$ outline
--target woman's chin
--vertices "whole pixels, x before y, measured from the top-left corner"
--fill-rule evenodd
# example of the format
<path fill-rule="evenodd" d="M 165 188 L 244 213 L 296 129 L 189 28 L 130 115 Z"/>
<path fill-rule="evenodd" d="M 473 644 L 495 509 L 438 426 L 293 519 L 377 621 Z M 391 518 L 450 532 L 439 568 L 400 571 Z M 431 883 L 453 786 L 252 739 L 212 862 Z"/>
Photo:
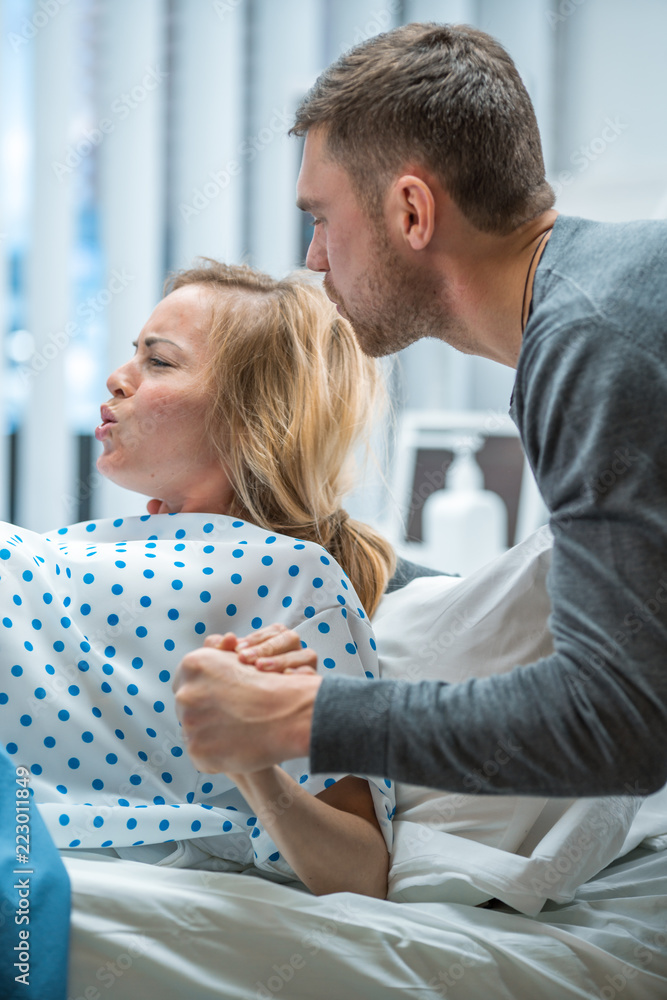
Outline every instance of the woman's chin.
<path fill-rule="evenodd" d="M 107 479 L 111 479 L 109 468 L 108 457 L 106 451 L 98 456 L 96 460 L 96 467 L 98 472 Z"/>
<path fill-rule="evenodd" d="M 134 475 L 130 470 L 119 468 L 113 460 L 113 455 L 105 452 L 98 457 L 96 461 L 97 471 L 107 480 L 117 486 L 126 490 L 150 497 L 154 497 L 159 487 L 145 483 L 144 478 L 140 474 Z"/>

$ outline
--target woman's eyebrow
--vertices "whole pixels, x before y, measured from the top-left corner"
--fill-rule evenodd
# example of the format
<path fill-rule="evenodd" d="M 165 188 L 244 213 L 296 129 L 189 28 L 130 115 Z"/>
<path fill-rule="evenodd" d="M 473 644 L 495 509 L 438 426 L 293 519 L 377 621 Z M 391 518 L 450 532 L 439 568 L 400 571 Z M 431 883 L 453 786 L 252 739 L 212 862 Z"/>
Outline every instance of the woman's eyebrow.
<path fill-rule="evenodd" d="M 148 336 L 144 338 L 144 345 L 148 348 L 159 342 L 163 342 L 171 345 L 177 348 L 178 350 L 183 351 L 183 348 L 174 342 L 166 338 L 154 336 Z M 138 347 L 138 341 L 133 342 L 133 346 Z"/>

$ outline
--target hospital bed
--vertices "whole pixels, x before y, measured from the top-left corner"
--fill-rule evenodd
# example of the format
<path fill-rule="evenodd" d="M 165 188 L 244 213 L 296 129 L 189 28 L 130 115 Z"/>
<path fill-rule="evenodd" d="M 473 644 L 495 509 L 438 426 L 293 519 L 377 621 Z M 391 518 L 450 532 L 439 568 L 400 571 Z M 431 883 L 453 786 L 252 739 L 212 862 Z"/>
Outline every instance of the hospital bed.
<path fill-rule="evenodd" d="M 578 998 L 657 1000 L 667 997 L 667 789 L 646 798 L 628 796 L 576 800 L 454 794 L 399 784 L 388 901 L 347 893 L 315 897 L 298 884 L 280 884 L 251 872 L 231 873 L 176 868 L 64 851 L 72 892 L 71 952 L 68 997 L 72 1000 L 245 1000 L 277 996 L 294 1000 L 338 1000 L 445 997 L 461 1000 L 568 1000 Z M 552 543 L 547 529 L 542 529 L 466 580 L 419 578 L 384 599 L 374 619 L 383 676 L 455 681 L 510 669 L 549 652 L 548 607 L 544 582 Z"/>

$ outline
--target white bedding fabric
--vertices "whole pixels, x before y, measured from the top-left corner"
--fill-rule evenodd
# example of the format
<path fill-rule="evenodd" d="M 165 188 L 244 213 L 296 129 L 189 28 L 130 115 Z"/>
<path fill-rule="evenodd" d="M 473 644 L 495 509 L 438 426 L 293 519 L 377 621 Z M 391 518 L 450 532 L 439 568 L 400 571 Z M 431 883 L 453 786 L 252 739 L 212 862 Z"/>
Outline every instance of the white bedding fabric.
<path fill-rule="evenodd" d="M 550 904 L 534 919 L 503 909 L 488 909 L 453 903 L 391 903 L 347 893 L 318 897 L 253 876 L 157 868 L 135 862 L 78 857 L 65 860 L 72 884 L 73 907 L 69 996 L 73 1000 L 250 1000 L 275 996 L 298 1000 L 383 1000 L 397 998 L 453 997 L 457 1000 L 615 1000 L 663 1000 L 667 994 L 667 925 L 664 914 L 667 891 L 667 853 L 638 852 L 632 859 L 619 862 L 579 889 L 572 904 Z"/>
<path fill-rule="evenodd" d="M 577 887 L 645 838 L 667 834 L 667 795 L 664 789 L 645 804 L 640 796 L 568 799 L 454 793 L 397 783 L 389 898 L 395 901 L 480 903 L 495 897 L 526 914 L 537 914 L 547 899 L 563 903 L 572 898 Z M 429 577 L 416 579 L 402 589 L 385 596 L 373 619 L 382 678 L 457 682 L 509 671 L 542 658 L 553 650 L 548 624 L 550 608 L 545 579 L 550 565 L 552 537 L 548 526 L 463 580 Z M 482 783 L 472 774 L 471 792 Z"/>
<path fill-rule="evenodd" d="M 251 875 L 168 868 L 115 859 L 67 857 L 73 897 L 70 999 L 84 1000 L 237 1000 L 278 995 L 294 1000 L 383 1000 L 387 997 L 453 997 L 462 1000 L 573 1000 L 579 998 L 662 1000 L 667 996 L 667 789 L 647 799 L 628 797 L 572 800 L 454 795 L 401 784 L 397 786 L 389 902 L 345 893 L 319 897 Z M 418 580 L 384 599 L 375 620 L 382 675 L 457 680 L 512 668 L 549 652 L 548 602 L 544 585 L 550 550 L 549 531 L 542 531 L 466 580 Z M 640 849 L 622 859 L 642 841 L 658 850 Z M 500 901 L 487 908 L 474 905 L 494 897 Z"/>

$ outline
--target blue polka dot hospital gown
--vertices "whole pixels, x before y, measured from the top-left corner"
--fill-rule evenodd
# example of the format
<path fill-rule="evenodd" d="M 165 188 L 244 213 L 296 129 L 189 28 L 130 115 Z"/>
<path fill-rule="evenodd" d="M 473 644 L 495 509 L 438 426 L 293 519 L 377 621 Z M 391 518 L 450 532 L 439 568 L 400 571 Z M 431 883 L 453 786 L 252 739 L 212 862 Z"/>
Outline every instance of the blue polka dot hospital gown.
<path fill-rule="evenodd" d="M 58 848 L 111 849 L 126 857 L 141 855 L 145 845 L 161 845 L 161 862 L 240 871 L 254 866 L 274 878 L 294 878 L 293 872 L 241 794 L 224 774 L 208 775 L 197 772 L 185 751 L 171 687 L 177 665 L 187 652 L 201 645 L 207 633 L 233 631 L 240 636 L 276 621 L 297 629 L 303 643 L 317 650 L 319 673 L 376 677 L 377 658 L 372 630 L 348 578 L 321 546 L 273 533 L 223 515 L 169 514 L 87 522 L 40 535 L 8 524 L 0 524 L 0 708 L 0 733 L 15 762 L 30 767 L 35 801 Z M 387 779 L 368 778 L 378 819 L 389 848 L 395 791 Z M 307 758 L 285 762 L 284 769 L 309 792 L 315 795 L 343 775 L 310 775 Z"/>

